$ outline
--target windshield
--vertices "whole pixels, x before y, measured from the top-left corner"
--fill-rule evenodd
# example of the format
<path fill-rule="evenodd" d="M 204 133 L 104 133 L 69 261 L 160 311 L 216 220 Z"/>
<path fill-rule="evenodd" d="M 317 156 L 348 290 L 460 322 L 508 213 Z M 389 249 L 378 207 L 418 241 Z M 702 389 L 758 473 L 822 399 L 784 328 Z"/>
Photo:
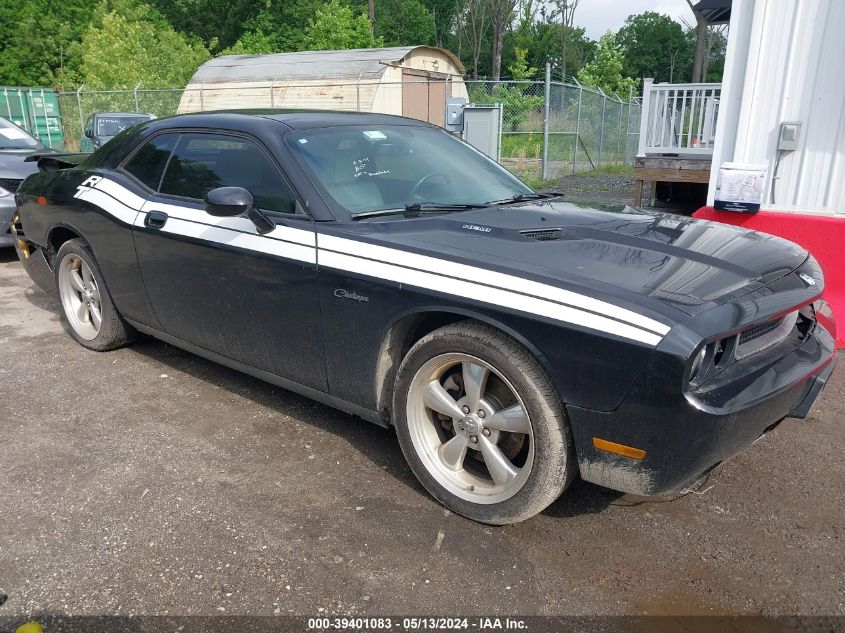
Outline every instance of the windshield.
<path fill-rule="evenodd" d="M 316 183 L 339 205 L 353 215 L 389 209 L 401 209 L 418 204 L 455 205 L 479 204 L 531 194 L 532 190 L 483 154 L 440 129 L 425 127 L 390 124 L 369 126 L 345 126 L 297 132 L 288 136 L 288 142 Z"/>
<path fill-rule="evenodd" d="M 107 136 L 112 137 L 117 135 L 125 129 L 149 118 L 142 116 L 106 116 L 97 118 L 97 127 L 96 136 Z"/>
<path fill-rule="evenodd" d="M 39 141 L 33 137 L 27 132 L 8 120 L 0 118 L 0 149 L 21 149 L 34 148 L 39 146 Z"/>

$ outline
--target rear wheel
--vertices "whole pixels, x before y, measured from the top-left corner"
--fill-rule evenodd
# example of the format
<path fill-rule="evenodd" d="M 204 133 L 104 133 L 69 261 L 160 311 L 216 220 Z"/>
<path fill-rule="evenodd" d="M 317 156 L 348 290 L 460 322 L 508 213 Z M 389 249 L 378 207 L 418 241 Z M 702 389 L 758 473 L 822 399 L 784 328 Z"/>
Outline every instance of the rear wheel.
<path fill-rule="evenodd" d="M 73 239 L 64 243 L 59 250 L 56 259 L 56 282 L 62 306 L 63 325 L 75 340 L 87 348 L 99 351 L 111 350 L 131 342 L 135 335 L 134 329 L 123 320 L 114 306 L 103 278 L 92 252 L 86 243 L 80 239 Z"/>
<path fill-rule="evenodd" d="M 475 520 L 493 524 L 515 523 L 535 515 L 554 501 L 571 481 L 575 468 L 569 427 L 551 382 L 534 358 L 518 342 L 498 331 L 469 320 L 436 330 L 416 343 L 408 353 L 399 370 L 394 405 L 397 433 L 404 453 L 414 473 L 434 497 L 454 511 Z"/>

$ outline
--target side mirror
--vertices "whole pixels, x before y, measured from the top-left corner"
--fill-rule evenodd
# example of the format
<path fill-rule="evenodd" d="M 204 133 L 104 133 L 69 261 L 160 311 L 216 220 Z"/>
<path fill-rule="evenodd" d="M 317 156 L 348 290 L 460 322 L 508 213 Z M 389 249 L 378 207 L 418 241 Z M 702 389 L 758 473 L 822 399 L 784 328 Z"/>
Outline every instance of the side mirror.
<path fill-rule="evenodd" d="M 254 208 L 254 200 L 252 194 L 244 188 L 238 187 L 219 187 L 208 192 L 205 201 L 205 209 L 208 214 L 217 217 L 232 217 L 245 216 L 248 212 Z"/>
<path fill-rule="evenodd" d="M 246 189 L 239 187 L 219 187 L 208 192 L 205 201 L 205 211 L 210 215 L 217 217 L 246 217 L 252 221 L 260 235 L 272 231 L 275 227 L 275 223 L 258 209 L 255 207 L 253 195 Z"/>

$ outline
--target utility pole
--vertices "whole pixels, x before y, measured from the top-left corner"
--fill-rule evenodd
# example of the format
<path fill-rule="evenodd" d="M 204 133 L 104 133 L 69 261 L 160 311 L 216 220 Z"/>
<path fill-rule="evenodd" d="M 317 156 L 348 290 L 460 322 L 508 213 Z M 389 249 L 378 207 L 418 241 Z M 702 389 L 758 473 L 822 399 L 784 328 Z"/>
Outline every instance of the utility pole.
<path fill-rule="evenodd" d="M 375 8 L 374 6 L 375 0 L 368 0 L 368 18 L 370 25 L 371 42 L 374 42 L 375 16 Z"/>

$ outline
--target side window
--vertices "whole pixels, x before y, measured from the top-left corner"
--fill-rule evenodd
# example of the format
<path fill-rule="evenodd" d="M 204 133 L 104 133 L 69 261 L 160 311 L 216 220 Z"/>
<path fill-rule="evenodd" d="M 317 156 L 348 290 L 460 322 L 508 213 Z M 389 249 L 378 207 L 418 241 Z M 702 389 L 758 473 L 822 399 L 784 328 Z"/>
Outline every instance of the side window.
<path fill-rule="evenodd" d="M 263 210 L 282 213 L 294 213 L 295 207 L 293 195 L 271 160 L 259 146 L 250 141 L 225 135 L 198 133 L 185 133 L 181 138 L 174 151 L 161 185 L 160 193 L 198 199 L 203 199 L 208 192 L 216 187 L 235 186 L 244 188 L 252 193 L 257 206 Z"/>
<path fill-rule="evenodd" d="M 176 134 L 163 134 L 155 137 L 143 145 L 125 165 L 124 169 L 133 176 L 152 190 L 157 190 L 168 159 L 180 135 Z"/>

